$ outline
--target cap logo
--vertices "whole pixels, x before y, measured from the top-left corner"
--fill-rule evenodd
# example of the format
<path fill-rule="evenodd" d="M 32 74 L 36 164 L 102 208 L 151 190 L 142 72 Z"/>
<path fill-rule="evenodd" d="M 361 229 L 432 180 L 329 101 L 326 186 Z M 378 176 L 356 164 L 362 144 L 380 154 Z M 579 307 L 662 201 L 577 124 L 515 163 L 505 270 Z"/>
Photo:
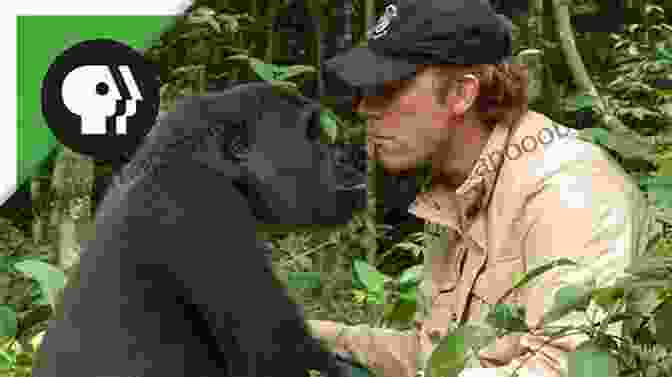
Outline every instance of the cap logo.
<path fill-rule="evenodd" d="M 398 17 L 397 11 L 397 7 L 394 5 L 388 5 L 385 9 L 384 13 L 379 19 L 376 25 L 367 32 L 367 38 L 376 40 L 386 35 L 392 19 Z"/>

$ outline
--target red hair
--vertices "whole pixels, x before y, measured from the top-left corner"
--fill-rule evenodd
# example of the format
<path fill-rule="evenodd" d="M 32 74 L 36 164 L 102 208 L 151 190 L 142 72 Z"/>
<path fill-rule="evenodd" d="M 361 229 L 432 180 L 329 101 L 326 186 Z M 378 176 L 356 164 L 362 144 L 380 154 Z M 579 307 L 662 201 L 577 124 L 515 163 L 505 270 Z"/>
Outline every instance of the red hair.
<path fill-rule="evenodd" d="M 439 80 L 435 87 L 437 99 L 440 103 L 445 103 L 447 96 L 453 88 L 455 81 L 467 74 L 473 74 L 479 80 L 480 90 L 475 104 L 480 120 L 492 126 L 497 123 L 513 124 L 528 111 L 528 73 L 527 68 L 524 64 L 504 63 L 498 64 L 488 64 L 468 66 L 450 65 L 442 65 L 437 67 Z"/>

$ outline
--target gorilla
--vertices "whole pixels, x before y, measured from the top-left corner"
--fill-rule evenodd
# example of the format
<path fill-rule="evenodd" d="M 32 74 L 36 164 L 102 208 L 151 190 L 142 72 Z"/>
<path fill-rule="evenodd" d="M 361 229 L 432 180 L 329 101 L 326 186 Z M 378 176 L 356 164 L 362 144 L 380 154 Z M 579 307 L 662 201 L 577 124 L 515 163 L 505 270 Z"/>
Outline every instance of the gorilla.
<path fill-rule="evenodd" d="M 33 370 L 33 377 L 238 377 L 305 376 L 308 369 L 320 370 L 329 376 L 339 377 L 347 375 L 331 352 L 310 334 L 299 307 L 290 299 L 281 282 L 275 278 L 261 242 L 256 236 L 257 230 L 297 229 L 346 225 L 353 215 L 366 209 L 367 201 L 365 148 L 352 148 L 352 153 L 359 153 L 360 165 L 338 162 L 335 146 L 321 141 L 320 105 L 305 97 L 283 94 L 266 82 L 255 82 L 182 100 L 174 110 L 158 121 L 105 196 L 95 216 L 95 236 L 85 243 L 79 266 L 73 272 L 39 350 Z"/>

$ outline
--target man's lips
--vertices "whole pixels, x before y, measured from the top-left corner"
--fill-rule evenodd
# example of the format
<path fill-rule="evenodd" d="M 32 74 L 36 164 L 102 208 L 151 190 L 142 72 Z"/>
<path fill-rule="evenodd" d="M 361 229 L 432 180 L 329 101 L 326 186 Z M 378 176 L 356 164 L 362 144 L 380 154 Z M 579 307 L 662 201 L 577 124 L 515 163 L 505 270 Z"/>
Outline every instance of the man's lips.
<path fill-rule="evenodd" d="M 387 141 L 390 141 L 394 139 L 393 137 L 383 136 L 371 136 L 370 139 L 371 140 L 375 143 L 379 143 Z"/>
<path fill-rule="evenodd" d="M 369 135 L 367 139 L 368 139 L 367 146 L 367 153 L 370 158 L 375 158 L 377 153 L 375 152 L 383 149 L 387 149 L 384 144 L 388 144 L 393 138 L 389 137 L 377 136 L 373 136 Z"/>
<path fill-rule="evenodd" d="M 371 137 L 369 143 L 368 142 L 369 148 L 369 153 L 373 152 L 374 148 L 379 151 L 388 151 L 394 148 L 398 145 L 394 137 L 380 137 Z"/>

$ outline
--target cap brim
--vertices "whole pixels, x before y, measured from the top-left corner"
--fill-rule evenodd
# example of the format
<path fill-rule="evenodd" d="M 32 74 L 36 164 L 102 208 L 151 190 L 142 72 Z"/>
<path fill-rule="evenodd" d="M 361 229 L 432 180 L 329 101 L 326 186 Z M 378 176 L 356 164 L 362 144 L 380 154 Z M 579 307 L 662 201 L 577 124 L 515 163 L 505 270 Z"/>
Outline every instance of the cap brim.
<path fill-rule="evenodd" d="M 374 54 L 371 50 L 366 47 L 359 47 L 349 50 L 347 53 L 333 57 L 325 62 L 326 69 L 333 72 L 342 80 L 350 86 L 355 87 L 372 87 L 381 85 L 385 82 L 403 79 L 416 72 L 417 65 L 403 60 L 395 59 Z"/>

